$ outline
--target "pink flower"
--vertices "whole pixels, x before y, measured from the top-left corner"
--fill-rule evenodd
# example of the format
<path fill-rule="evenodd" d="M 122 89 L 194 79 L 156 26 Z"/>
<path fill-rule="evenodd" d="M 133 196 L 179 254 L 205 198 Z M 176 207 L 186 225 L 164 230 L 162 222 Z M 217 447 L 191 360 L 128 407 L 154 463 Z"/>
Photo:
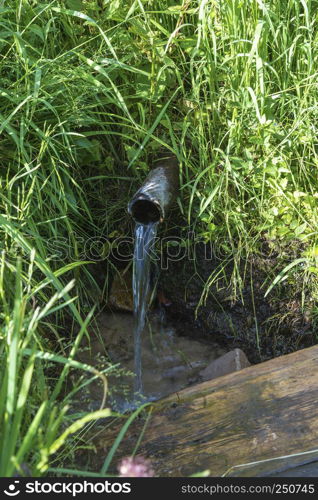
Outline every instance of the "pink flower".
<path fill-rule="evenodd" d="M 154 477 L 154 470 L 152 469 L 151 462 L 147 459 L 141 456 L 134 457 L 126 457 L 121 460 L 118 465 L 119 477 Z"/>

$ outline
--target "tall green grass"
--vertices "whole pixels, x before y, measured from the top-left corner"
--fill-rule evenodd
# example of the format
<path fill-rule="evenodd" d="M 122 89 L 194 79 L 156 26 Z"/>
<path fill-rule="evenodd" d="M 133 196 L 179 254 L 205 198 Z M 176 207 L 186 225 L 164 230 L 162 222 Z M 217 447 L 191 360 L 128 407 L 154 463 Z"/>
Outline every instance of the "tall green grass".
<path fill-rule="evenodd" d="M 268 294 L 295 275 L 303 289 L 303 304 L 309 297 L 317 298 L 317 105 L 317 0 L 183 0 L 177 3 L 172 0 L 113 0 L 96 2 L 92 0 L 39 1 L 33 0 L 0 0 L 0 239 L 3 258 L 1 270 L 1 352 L 2 358 L 0 411 L 1 431 L 10 442 L 8 455 L 2 446 L 1 473 L 10 475 L 26 461 L 37 475 L 45 472 L 53 444 L 60 432 L 64 417 L 58 417 L 52 431 L 43 427 L 43 421 L 54 421 L 55 406 L 66 371 L 56 385 L 47 379 L 45 362 L 37 352 L 48 352 L 61 355 L 63 325 L 73 340 L 93 303 L 97 302 L 107 287 L 112 261 L 104 261 L 105 283 L 97 283 L 96 276 L 85 262 L 91 260 L 84 243 L 90 238 L 106 238 L 131 232 L 131 226 L 126 214 L 127 200 L 149 168 L 149 162 L 163 146 L 174 152 L 180 161 L 181 191 L 179 205 L 182 216 L 200 237 L 222 249 L 223 259 L 203 291 L 202 301 L 227 260 L 235 262 L 232 280 L 234 299 L 244 282 L 240 260 L 259 252 L 264 239 L 279 256 L 277 276 L 266 284 Z M 47 328 L 58 340 L 49 344 L 44 335 Z M 294 260 L 290 262 L 290 246 L 294 249 Z M 67 285 L 72 278 L 75 283 L 71 290 Z"/>
<path fill-rule="evenodd" d="M 84 250 L 80 238 L 106 237 L 119 227 L 124 235 L 129 228 L 124 210 L 130 188 L 136 186 L 148 168 L 148 161 L 162 145 L 174 151 L 181 162 L 182 172 L 181 210 L 187 220 L 203 237 L 220 243 L 227 255 L 239 261 L 241 255 L 257 250 L 260 238 L 304 241 L 315 247 L 317 218 L 316 144 L 317 52 L 316 1 L 265 2 L 261 0 L 188 1 L 177 4 L 172 1 L 100 2 L 71 0 L 45 3 L 34 2 L 2 2 L 1 62 L 2 78 L 1 110 L 2 152 L 7 173 L 3 182 L 3 209 L 18 221 L 28 219 L 28 235 L 45 258 L 48 250 L 45 240 L 67 237 L 73 260 L 80 259 Z M 81 293 L 85 294 L 82 277 L 77 280 Z M 84 268 L 82 272 L 93 286 L 92 278 Z M 127 196 L 115 196 L 119 191 Z"/>
<path fill-rule="evenodd" d="M 47 471 L 52 457 L 63 447 L 69 437 L 82 429 L 87 423 L 110 415 L 110 409 L 104 409 L 105 396 L 99 411 L 83 414 L 80 419 L 73 414 L 68 414 L 68 398 L 62 395 L 62 389 L 70 368 L 90 372 L 105 379 L 105 375 L 99 374 L 95 368 L 85 365 L 74 360 L 74 355 L 87 326 L 88 320 L 84 321 L 71 350 L 66 357 L 50 352 L 50 346 L 45 336 L 46 322 L 54 312 L 70 305 L 74 300 L 68 298 L 68 293 L 73 286 L 72 282 L 64 287 L 57 286 L 58 290 L 42 307 L 37 303 L 39 292 L 38 282 L 33 278 L 37 264 L 35 252 L 31 251 L 29 265 L 23 265 L 20 257 L 15 264 L 8 262 L 3 251 L 0 270 L 1 319 L 0 376 L 0 476 L 27 475 L 40 476 Z M 47 283 L 41 286 L 42 290 L 48 287 Z"/>

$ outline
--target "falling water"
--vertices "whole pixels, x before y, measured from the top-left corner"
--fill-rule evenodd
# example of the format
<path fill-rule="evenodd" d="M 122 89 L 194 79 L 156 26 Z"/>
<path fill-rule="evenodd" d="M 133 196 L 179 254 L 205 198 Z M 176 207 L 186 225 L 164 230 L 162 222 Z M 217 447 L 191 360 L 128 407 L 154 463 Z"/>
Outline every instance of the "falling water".
<path fill-rule="evenodd" d="M 134 309 L 135 322 L 134 331 L 134 366 L 135 376 L 134 389 L 135 393 L 142 394 L 143 390 L 142 377 L 141 344 L 141 337 L 145 324 L 150 292 L 150 276 L 151 254 L 157 231 L 158 222 L 152 222 L 145 225 L 136 222 L 135 235 L 134 262 L 133 271 L 133 287 Z"/>

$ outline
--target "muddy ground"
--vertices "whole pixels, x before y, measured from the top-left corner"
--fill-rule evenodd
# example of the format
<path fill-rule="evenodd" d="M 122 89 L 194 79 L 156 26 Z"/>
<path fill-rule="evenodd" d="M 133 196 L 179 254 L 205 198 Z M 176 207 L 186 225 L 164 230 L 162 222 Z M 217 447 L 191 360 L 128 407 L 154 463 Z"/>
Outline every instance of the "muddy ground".
<path fill-rule="evenodd" d="M 228 350 L 238 347 L 245 351 L 251 363 L 256 363 L 310 346 L 317 342 L 314 322 L 311 310 L 311 302 L 308 298 L 303 309 L 301 302 L 301 288 L 294 283 L 286 281 L 265 297 L 265 293 L 277 274 L 287 263 L 281 264 L 276 255 L 270 253 L 240 261 L 238 270 L 231 260 L 226 264 L 211 253 L 206 244 L 196 245 L 196 260 L 191 260 L 187 257 L 177 261 L 170 261 L 168 269 L 161 271 L 159 285 L 170 305 L 166 307 L 168 319 L 175 327 L 178 335 L 209 339 L 217 342 Z M 201 305 L 198 308 L 206 282 L 222 267 L 224 268 L 210 287 Z M 244 277 L 240 285 L 237 276 Z"/>

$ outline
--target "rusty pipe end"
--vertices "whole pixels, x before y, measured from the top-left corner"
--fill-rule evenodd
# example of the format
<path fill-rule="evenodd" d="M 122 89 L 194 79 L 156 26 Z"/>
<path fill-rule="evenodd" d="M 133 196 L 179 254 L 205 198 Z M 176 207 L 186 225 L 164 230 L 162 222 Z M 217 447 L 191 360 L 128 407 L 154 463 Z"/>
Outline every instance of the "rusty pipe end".
<path fill-rule="evenodd" d="M 142 185 L 132 198 L 128 205 L 128 211 L 135 221 L 146 225 L 151 223 L 160 222 L 164 220 L 167 210 L 176 199 L 179 191 L 179 167 L 176 157 L 170 157 L 163 159 L 159 162 L 157 167 L 150 171 L 147 177 Z"/>

